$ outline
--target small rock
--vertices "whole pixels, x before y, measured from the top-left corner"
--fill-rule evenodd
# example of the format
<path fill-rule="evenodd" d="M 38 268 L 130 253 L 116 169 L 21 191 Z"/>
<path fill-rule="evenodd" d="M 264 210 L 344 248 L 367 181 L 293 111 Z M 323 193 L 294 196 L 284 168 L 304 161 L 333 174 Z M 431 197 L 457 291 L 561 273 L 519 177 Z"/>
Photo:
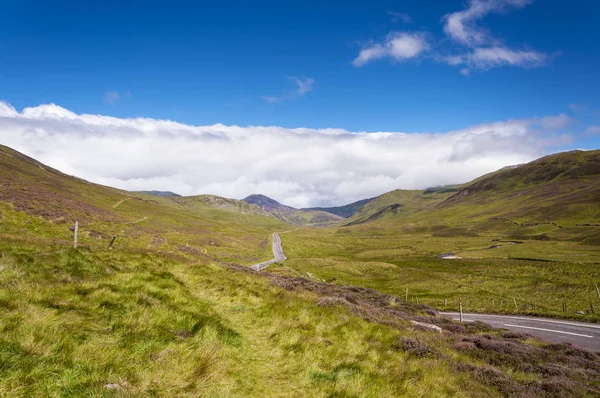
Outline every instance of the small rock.
<path fill-rule="evenodd" d="M 440 327 L 436 325 L 419 322 L 413 320 L 413 321 L 410 322 L 415 325 L 432 329 L 439 332 L 440 333 L 442 333 L 442 329 Z"/>
<path fill-rule="evenodd" d="M 585 315 L 585 312 L 583 311 L 576 311 L 576 314 L 581 315 Z"/>
<path fill-rule="evenodd" d="M 104 386 L 104 387 L 108 389 L 119 389 L 120 387 L 120 385 L 116 383 L 111 383 Z"/>

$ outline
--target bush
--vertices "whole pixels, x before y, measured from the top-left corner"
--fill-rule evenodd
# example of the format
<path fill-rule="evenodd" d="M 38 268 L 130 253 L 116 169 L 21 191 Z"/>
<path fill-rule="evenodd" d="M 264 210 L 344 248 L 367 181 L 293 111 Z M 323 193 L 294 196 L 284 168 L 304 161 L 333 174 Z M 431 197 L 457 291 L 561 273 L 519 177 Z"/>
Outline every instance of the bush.
<path fill-rule="evenodd" d="M 411 355 L 418 357 L 424 357 L 437 356 L 438 354 L 436 350 L 431 348 L 424 342 L 416 338 L 412 338 L 402 337 L 394 344 L 394 348 L 408 353 Z"/>

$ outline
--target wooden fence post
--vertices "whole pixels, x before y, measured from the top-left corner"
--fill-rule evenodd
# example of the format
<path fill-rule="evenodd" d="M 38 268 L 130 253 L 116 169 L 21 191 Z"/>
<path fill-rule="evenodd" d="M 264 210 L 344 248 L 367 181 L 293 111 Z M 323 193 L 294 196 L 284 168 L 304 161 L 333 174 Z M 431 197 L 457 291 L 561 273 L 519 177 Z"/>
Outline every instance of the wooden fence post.
<path fill-rule="evenodd" d="M 518 309 L 517 302 L 516 303 L 516 298 L 513 297 L 514 304 L 516 309 Z"/>
<path fill-rule="evenodd" d="M 78 234 L 78 221 L 75 222 L 74 233 L 74 239 L 73 246 L 75 250 L 77 248 Z"/>
<path fill-rule="evenodd" d="M 111 250 L 112 250 L 112 247 L 117 237 L 118 236 L 114 235 L 113 236 L 109 244 L 108 249 Z"/>
<path fill-rule="evenodd" d="M 463 321 L 462 317 L 463 319 L 462 301 L 462 297 L 459 297 L 459 314 L 460 323 L 464 322 Z"/>
<path fill-rule="evenodd" d="M 599 299 L 600 301 L 600 290 L 597 284 L 595 285 L 596 291 Z"/>

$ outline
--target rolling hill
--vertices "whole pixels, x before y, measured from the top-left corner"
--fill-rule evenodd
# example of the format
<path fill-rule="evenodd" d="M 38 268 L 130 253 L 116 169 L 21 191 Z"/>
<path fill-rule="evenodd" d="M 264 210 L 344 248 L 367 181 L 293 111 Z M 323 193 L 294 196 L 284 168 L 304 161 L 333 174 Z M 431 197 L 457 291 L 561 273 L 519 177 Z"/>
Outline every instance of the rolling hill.
<path fill-rule="evenodd" d="M 472 207 L 477 206 L 479 214 L 483 214 L 529 221 L 559 221 L 567 224 L 580 223 L 592 223 L 600 219 L 600 151 L 573 151 L 547 156 L 523 165 L 503 169 L 468 184 L 454 195 L 438 205 L 440 209 L 447 208 Z"/>
<path fill-rule="evenodd" d="M 370 200 L 356 211 L 347 221 L 344 225 L 348 226 L 367 223 L 377 220 L 383 220 L 391 218 L 406 218 L 418 212 L 425 211 L 434 207 L 438 204 L 452 195 L 456 190 L 456 188 L 447 187 L 443 189 L 413 190 L 395 190 L 379 196 Z"/>
<path fill-rule="evenodd" d="M 207 262 L 211 257 L 233 261 L 251 261 L 269 258 L 270 254 L 266 237 L 269 232 L 285 224 L 265 213 L 259 208 L 240 201 L 212 196 L 190 197 L 157 196 L 150 194 L 134 193 L 95 184 L 62 173 L 7 147 L 0 146 L 0 208 L 3 231 L 7 232 L 21 229 L 24 222 L 31 226 L 19 237 L 23 239 L 37 237 L 36 229 L 43 231 L 48 239 L 57 238 L 67 241 L 73 233 L 68 230 L 78 220 L 80 227 L 80 242 L 82 246 L 97 247 L 106 246 L 113 235 L 117 235 L 116 244 L 121 247 L 149 248 L 185 255 L 203 253 Z"/>
<path fill-rule="evenodd" d="M 480 234 L 498 234 L 515 238 L 575 240 L 596 244 L 600 243 L 600 151 L 574 151 L 550 155 L 526 164 L 504 168 L 459 186 L 438 188 L 421 191 L 393 191 L 371 200 L 343 225 L 349 226 L 377 224 L 385 228 L 400 228 L 407 232 L 416 231 L 427 232 L 440 236 L 476 236 Z"/>

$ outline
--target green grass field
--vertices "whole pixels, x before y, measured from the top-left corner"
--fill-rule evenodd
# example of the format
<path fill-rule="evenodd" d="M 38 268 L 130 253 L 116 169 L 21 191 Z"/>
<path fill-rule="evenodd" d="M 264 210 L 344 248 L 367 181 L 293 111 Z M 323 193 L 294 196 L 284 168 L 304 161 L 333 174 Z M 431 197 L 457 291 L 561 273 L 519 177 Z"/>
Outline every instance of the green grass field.
<path fill-rule="evenodd" d="M 284 235 L 284 247 L 288 256 L 285 266 L 270 272 L 311 275 L 323 281 L 365 286 L 404 298 L 408 289 L 409 301 L 425 303 L 439 310 L 456 310 L 458 297 L 463 297 L 466 310 L 478 312 L 535 314 L 600 322 L 600 302 L 594 285 L 600 282 L 600 247 L 571 242 L 526 240 L 519 245 L 486 237 L 463 237 L 447 238 L 418 235 L 391 234 L 388 230 L 374 231 L 339 229 L 318 231 L 298 230 Z M 453 252 L 461 259 L 438 259 L 437 254 Z M 563 303 L 567 304 L 567 311 L 563 312 Z M 502 245 L 498 248 L 488 249 L 493 245 Z M 575 314 L 582 310 L 584 315 Z M 596 309 L 595 315 L 590 304 Z"/>
<path fill-rule="evenodd" d="M 316 284 L 317 290 L 290 288 L 290 282 L 301 286 L 309 282 L 244 272 L 215 263 L 201 263 L 144 252 L 94 250 L 2 242 L 0 262 L 0 395 L 13 397 L 154 396 L 322 396 L 368 397 L 377 396 L 444 396 L 471 397 L 513 395 L 540 396 L 552 391 L 569 395 L 597 391 L 600 366 L 596 357 L 560 346 L 541 347 L 539 342 L 474 326 L 467 329 L 444 323 L 445 334 L 412 328 L 408 319 L 428 320 L 424 307 L 400 304 L 387 297 L 350 287 L 335 295 L 330 285 Z M 543 370 L 562 362 L 584 363 L 588 370 L 577 374 L 562 370 L 548 379 Z M 515 362 L 504 361 L 506 349 L 528 352 L 529 359 Z M 535 362 L 533 369 L 523 366 Z"/>
<path fill-rule="evenodd" d="M 354 316 L 341 306 L 317 306 L 313 294 L 289 293 L 254 275 L 231 271 L 223 266 L 170 259 L 155 254 L 120 251 L 93 251 L 5 242 L 1 245 L 0 272 L 0 395 L 13 397 L 72 396 L 366 396 L 444 396 L 475 396 L 479 393 L 492 394 L 489 388 L 470 379 L 466 373 L 452 371 L 449 361 L 432 358 L 419 359 L 392 347 L 400 337 L 418 336 L 450 353 L 449 343 L 435 336 L 373 323 Z"/>

